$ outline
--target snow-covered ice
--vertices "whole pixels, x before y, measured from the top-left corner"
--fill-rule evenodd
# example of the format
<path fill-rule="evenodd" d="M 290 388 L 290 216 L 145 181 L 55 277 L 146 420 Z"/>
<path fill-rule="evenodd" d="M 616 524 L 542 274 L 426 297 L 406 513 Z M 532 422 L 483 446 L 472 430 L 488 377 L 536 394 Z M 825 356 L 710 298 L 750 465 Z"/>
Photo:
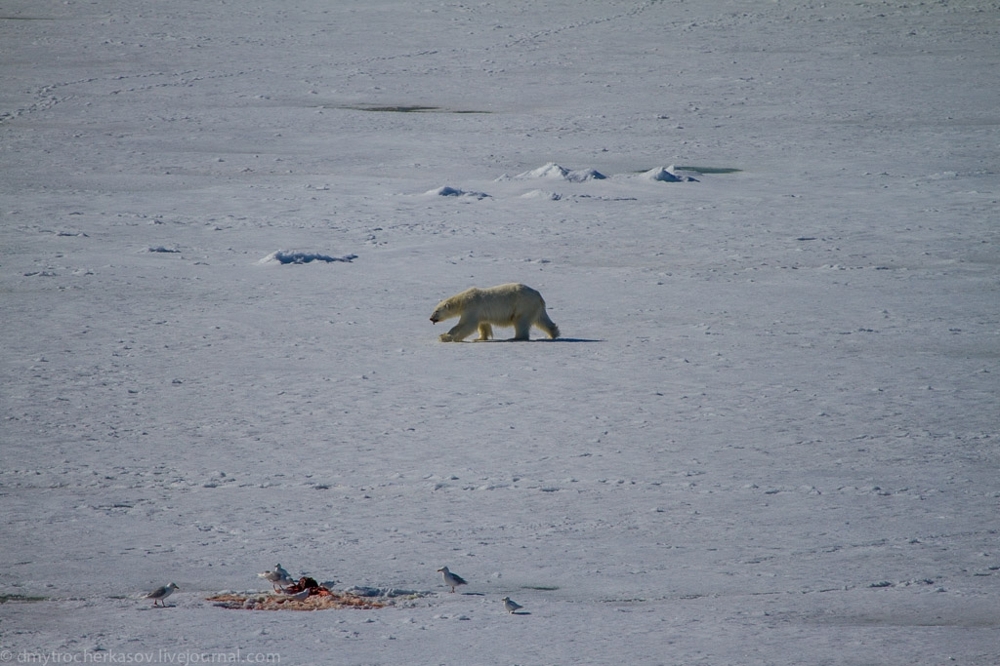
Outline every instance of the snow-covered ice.
<path fill-rule="evenodd" d="M 463 190 L 449 186 L 444 186 L 427 191 L 425 194 L 431 196 L 456 197 L 469 197 L 479 199 L 487 198 L 491 195 L 482 192 L 468 191 Z"/>
<path fill-rule="evenodd" d="M 290 0 L 268 3 L 8 0 L 0 13 L 0 499 L 0 661 L 191 661 L 215 654 L 290 664 L 997 664 L 1000 621 L 998 398 L 1000 11 L 993 1 L 473 3 Z M 448 293 L 518 280 L 540 290 L 564 337 L 545 344 L 440 344 L 425 314 Z M 263 612 L 222 609 L 205 599 L 223 591 L 271 591 L 260 572 L 274 564 L 386 602 L 384 609 Z M 179 585 L 164 609 L 141 597 L 169 580 Z M 469 582 L 452 595 L 437 570 L 447 564 Z M 504 596 L 524 606 L 522 616 L 505 612 Z"/>
<path fill-rule="evenodd" d="M 311 251 L 293 251 L 279 250 L 269 254 L 260 260 L 259 263 L 264 264 L 304 264 L 314 262 L 330 263 L 335 262 L 350 262 L 358 257 L 354 254 L 349 254 L 341 256 L 333 256 L 319 252 Z"/>
<path fill-rule="evenodd" d="M 697 179 L 692 176 L 677 173 L 675 167 L 671 166 L 669 167 L 657 167 L 643 173 L 642 177 L 651 181 L 674 182 L 697 182 Z"/>
<path fill-rule="evenodd" d="M 513 177 L 518 180 L 535 179 L 541 179 L 562 180 L 577 183 L 593 180 L 603 180 L 607 177 L 593 168 L 573 169 L 569 169 L 552 162 L 539 167 L 519 174 Z"/>

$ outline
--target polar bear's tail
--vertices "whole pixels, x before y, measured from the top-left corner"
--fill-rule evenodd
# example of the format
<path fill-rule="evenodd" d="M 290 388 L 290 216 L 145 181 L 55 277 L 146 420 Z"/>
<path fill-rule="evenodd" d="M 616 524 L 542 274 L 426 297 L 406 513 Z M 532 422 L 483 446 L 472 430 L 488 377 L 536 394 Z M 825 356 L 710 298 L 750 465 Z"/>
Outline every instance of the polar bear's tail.
<path fill-rule="evenodd" d="M 538 318 L 536 325 L 548 335 L 552 339 L 558 338 L 560 334 L 559 328 L 548 316 L 544 309 L 543 309 Z"/>

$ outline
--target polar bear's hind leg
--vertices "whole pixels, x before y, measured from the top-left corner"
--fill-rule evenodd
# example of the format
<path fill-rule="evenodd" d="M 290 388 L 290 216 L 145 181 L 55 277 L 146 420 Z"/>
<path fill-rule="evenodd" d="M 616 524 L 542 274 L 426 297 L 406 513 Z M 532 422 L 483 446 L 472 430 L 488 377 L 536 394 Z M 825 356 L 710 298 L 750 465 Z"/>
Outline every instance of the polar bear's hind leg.
<path fill-rule="evenodd" d="M 517 341 L 524 341 L 530 339 L 530 329 L 533 322 L 529 319 L 523 317 L 515 322 L 514 321 L 515 331 L 515 335 L 513 339 Z"/>
<path fill-rule="evenodd" d="M 547 334 L 552 339 L 558 338 L 560 334 L 559 328 L 548 316 L 544 309 L 543 309 L 539 316 L 537 323 L 537 326 Z"/>

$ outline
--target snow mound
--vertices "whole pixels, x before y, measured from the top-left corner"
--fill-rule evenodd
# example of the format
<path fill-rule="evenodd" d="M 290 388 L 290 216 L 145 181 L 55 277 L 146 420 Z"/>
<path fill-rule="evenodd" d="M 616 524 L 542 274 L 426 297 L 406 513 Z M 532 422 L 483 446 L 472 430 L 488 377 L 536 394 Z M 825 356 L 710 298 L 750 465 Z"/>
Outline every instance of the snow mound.
<path fill-rule="evenodd" d="M 658 167 L 642 173 L 642 177 L 650 181 L 669 182 L 698 182 L 696 179 L 686 175 L 676 173 L 675 167 L 673 165 L 666 167 Z"/>
<path fill-rule="evenodd" d="M 539 199 L 544 200 L 557 201 L 562 199 L 562 195 L 552 192 L 537 189 L 525 193 L 521 195 L 521 198 L 528 199 Z"/>
<path fill-rule="evenodd" d="M 583 182 L 593 180 L 603 180 L 608 177 L 592 168 L 587 168 L 585 169 L 570 171 L 565 177 L 566 180 L 572 182 Z"/>
<path fill-rule="evenodd" d="M 350 254 L 339 257 L 332 256 L 314 252 L 278 250 L 266 256 L 257 263 L 262 264 L 269 264 L 273 263 L 286 264 L 304 264 L 316 261 L 331 263 L 334 262 L 350 262 L 358 256 L 354 254 Z"/>
<path fill-rule="evenodd" d="M 469 197 L 479 199 L 489 198 L 490 195 L 482 192 L 466 191 L 448 186 L 444 186 L 427 191 L 424 195 L 433 196 L 458 197 Z"/>
<path fill-rule="evenodd" d="M 520 174 L 515 177 L 519 179 L 540 178 L 565 179 L 569 172 L 567 169 L 555 163 L 551 162 L 537 168 Z"/>
<path fill-rule="evenodd" d="M 553 162 L 551 162 L 537 168 L 520 174 L 514 177 L 516 179 L 554 179 L 563 180 L 571 182 L 583 182 L 593 180 L 602 180 L 607 178 L 605 175 L 591 168 L 576 170 L 570 170 Z"/>

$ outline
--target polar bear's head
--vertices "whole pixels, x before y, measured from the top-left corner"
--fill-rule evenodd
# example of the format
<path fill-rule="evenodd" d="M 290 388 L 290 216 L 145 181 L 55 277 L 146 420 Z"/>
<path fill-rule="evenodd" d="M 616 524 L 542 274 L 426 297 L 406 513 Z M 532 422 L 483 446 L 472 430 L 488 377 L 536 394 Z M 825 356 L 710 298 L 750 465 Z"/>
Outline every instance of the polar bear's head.
<path fill-rule="evenodd" d="M 430 317 L 430 321 L 435 324 L 441 321 L 461 315 L 461 305 L 455 297 L 451 297 L 440 302 L 433 311 Z"/>

